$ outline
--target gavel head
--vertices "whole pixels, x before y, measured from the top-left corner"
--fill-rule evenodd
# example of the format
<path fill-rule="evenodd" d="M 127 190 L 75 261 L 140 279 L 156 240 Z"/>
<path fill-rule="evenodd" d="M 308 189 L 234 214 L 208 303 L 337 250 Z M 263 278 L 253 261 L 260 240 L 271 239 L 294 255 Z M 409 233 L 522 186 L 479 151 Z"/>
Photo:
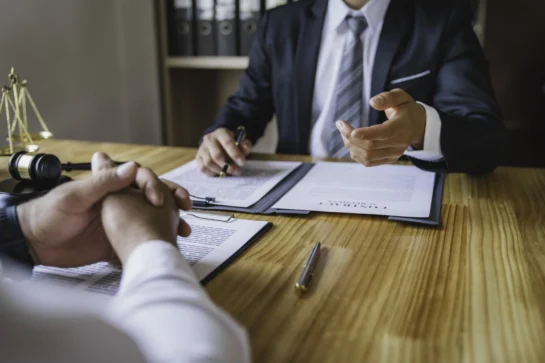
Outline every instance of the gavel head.
<path fill-rule="evenodd" d="M 24 151 L 20 151 L 12 155 L 9 161 L 9 171 L 12 177 L 17 180 L 25 180 L 49 182 L 57 182 L 61 176 L 62 170 L 62 165 L 59 159 L 55 155 L 49 154 L 43 154 L 29 155 Z"/>

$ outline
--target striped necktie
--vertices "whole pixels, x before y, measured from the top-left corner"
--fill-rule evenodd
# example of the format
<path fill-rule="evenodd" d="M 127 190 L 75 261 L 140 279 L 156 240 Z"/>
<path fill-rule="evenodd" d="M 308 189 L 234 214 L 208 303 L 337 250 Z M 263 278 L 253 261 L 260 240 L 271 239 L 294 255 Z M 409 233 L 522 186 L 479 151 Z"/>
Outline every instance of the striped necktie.
<path fill-rule="evenodd" d="M 348 15 L 345 20 L 350 31 L 346 35 L 342 57 L 336 85 L 336 100 L 335 117 L 332 121 L 332 136 L 328 144 L 328 155 L 332 157 L 339 158 L 346 157 L 349 152 L 344 146 L 342 137 L 335 126 L 336 121 L 343 120 L 349 123 L 352 127 L 357 128 L 363 126 L 363 45 L 361 38 L 361 33 L 367 28 L 368 24 L 364 16 L 355 16 Z"/>

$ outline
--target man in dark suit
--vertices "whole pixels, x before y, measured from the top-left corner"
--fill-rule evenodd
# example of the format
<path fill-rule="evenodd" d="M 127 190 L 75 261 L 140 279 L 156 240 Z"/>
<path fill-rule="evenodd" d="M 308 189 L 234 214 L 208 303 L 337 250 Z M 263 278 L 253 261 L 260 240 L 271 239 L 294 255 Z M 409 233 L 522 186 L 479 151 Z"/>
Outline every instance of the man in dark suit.
<path fill-rule="evenodd" d="M 418 166 L 427 170 L 476 173 L 492 171 L 498 163 L 504 129 L 499 108 L 494 97 L 482 49 L 472 29 L 470 5 L 462 0 L 304 0 L 268 11 L 264 16 L 250 53 L 250 62 L 238 88 L 218 115 L 214 125 L 207 130 L 197 154 L 197 161 L 203 171 L 210 175 L 217 175 L 227 160 L 234 160 L 227 172 L 238 175 L 253 144 L 262 136 L 267 124 L 275 113 L 278 121 L 279 141 L 277 152 L 307 154 L 319 157 L 350 157 L 364 165 L 371 166 L 392 163 L 405 154 Z M 240 125 L 246 126 L 248 139 L 239 149 L 233 141 L 234 130 Z"/>

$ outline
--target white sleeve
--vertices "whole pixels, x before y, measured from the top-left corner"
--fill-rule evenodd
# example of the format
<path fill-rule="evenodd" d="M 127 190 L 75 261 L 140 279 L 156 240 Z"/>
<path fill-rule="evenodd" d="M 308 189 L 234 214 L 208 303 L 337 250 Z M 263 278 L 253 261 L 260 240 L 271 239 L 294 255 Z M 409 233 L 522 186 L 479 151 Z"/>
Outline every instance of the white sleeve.
<path fill-rule="evenodd" d="M 105 301 L 97 295 L 78 293 L 72 290 L 50 285 L 31 285 L 23 283 L 15 283 L 6 278 L 2 278 L 0 260 L 0 361 L 14 363 L 40 362 L 44 363 L 63 362 L 128 362 L 141 363 L 145 362 L 144 357 L 134 341 L 125 333 L 100 317 Z"/>
<path fill-rule="evenodd" d="M 33 361 L 48 362 L 158 362 L 164 363 L 181 362 L 250 362 L 250 350 L 246 331 L 215 306 L 197 280 L 187 262 L 175 247 L 163 241 L 150 241 L 138 247 L 129 258 L 124 270 L 119 293 L 112 301 L 103 296 L 73 291 L 49 285 L 29 285 L 11 283 L 2 277 L 2 264 L 0 264 L 0 350 L 5 360 L 14 363 Z"/>
<path fill-rule="evenodd" d="M 162 241 L 150 241 L 138 247 L 131 255 L 125 266 L 119 292 L 110 305 L 107 311 L 107 317 L 115 326 L 123 330 L 134 339 L 147 359 L 151 361 L 172 362 L 250 362 L 250 350 L 246 331 L 213 303 L 200 284 L 186 260 L 174 246 Z"/>
<path fill-rule="evenodd" d="M 403 154 L 420 160 L 433 162 L 434 161 L 440 161 L 443 157 L 440 143 L 441 129 L 441 121 L 439 113 L 432 107 L 420 102 L 417 102 L 423 106 L 426 112 L 426 126 L 424 139 L 423 150 L 408 150 Z"/>

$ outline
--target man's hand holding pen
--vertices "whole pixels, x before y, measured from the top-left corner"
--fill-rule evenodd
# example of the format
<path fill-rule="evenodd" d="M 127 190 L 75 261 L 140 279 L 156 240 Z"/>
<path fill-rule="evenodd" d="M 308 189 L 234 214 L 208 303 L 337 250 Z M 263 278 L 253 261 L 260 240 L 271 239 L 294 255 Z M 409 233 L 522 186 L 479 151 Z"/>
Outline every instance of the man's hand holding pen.
<path fill-rule="evenodd" d="M 204 136 L 203 141 L 197 153 L 196 159 L 201 171 L 209 176 L 220 176 L 223 168 L 228 164 L 227 171 L 227 175 L 240 175 L 245 164 L 246 160 L 246 156 L 250 154 L 252 147 L 251 141 L 243 137 L 237 146 L 237 136 L 241 136 L 240 128 L 237 133 L 225 128 L 220 128 Z"/>

